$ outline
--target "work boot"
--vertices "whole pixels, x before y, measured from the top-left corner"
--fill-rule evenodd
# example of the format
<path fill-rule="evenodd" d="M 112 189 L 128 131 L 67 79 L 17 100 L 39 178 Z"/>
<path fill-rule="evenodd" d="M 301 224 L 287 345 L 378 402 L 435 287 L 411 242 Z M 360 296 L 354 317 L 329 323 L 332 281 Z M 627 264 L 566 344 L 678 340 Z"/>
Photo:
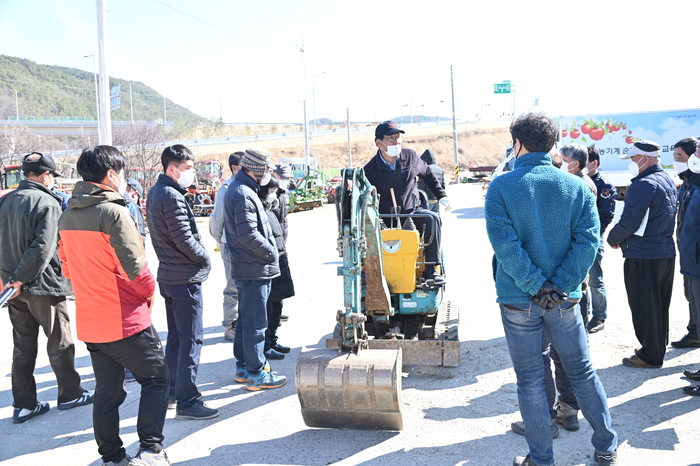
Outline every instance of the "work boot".
<path fill-rule="evenodd" d="M 516 421 L 511 424 L 511 428 L 513 432 L 524 437 L 525 433 L 525 426 L 523 421 Z M 554 422 L 553 418 L 550 425 L 551 429 L 552 438 L 555 439 L 559 437 L 559 432 L 557 424 Z"/>
<path fill-rule="evenodd" d="M 578 411 L 560 399 L 558 399 L 556 405 L 557 414 L 553 421 L 560 424 L 568 431 L 577 431 L 579 428 Z"/>

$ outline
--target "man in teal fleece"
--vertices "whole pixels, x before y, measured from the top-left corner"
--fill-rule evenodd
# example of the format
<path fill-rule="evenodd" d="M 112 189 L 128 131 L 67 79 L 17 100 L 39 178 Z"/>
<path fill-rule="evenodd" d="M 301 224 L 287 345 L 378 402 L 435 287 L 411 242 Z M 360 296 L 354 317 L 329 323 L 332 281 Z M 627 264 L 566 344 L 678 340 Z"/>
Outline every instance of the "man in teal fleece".
<path fill-rule="evenodd" d="M 529 446 L 529 455 L 514 459 L 514 466 L 554 466 L 549 409 L 545 392 L 541 346 L 542 330 L 546 330 L 574 387 L 583 414 L 594 430 L 592 438 L 596 463 L 604 465 L 617 464 L 617 434 L 612 428 L 605 391 L 590 360 L 584 327 L 579 308 L 581 285 L 593 263 L 599 244 L 599 223 L 595 198 L 583 181 L 554 168 L 549 152 L 553 148 L 558 130 L 555 122 L 542 114 L 526 113 L 514 120 L 510 128 L 516 160 L 513 170 L 493 179 L 488 191 L 485 206 L 487 232 L 495 253 L 494 267 L 497 292 L 506 338 L 517 379 L 519 407 L 525 426 L 525 436 Z"/>

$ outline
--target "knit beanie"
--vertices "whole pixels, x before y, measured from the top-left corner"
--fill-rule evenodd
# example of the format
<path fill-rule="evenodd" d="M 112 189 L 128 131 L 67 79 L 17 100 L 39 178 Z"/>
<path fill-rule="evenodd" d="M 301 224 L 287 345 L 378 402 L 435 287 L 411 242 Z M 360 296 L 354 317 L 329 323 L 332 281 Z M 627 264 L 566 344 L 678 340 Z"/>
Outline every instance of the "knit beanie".
<path fill-rule="evenodd" d="M 271 154 L 266 148 L 254 147 L 245 150 L 241 165 L 244 168 L 250 171 L 259 182 L 263 177 L 267 167 L 271 165 Z"/>

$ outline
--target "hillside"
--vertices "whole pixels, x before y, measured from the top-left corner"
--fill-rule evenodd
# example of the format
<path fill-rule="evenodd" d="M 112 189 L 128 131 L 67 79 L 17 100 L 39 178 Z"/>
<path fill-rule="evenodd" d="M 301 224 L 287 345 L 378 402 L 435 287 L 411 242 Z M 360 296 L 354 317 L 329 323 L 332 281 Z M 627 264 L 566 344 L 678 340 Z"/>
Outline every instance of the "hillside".
<path fill-rule="evenodd" d="M 0 121 L 16 115 L 15 95 L 13 88 L 17 91 L 18 104 L 20 117 L 27 116 L 96 117 L 94 74 L 75 68 L 42 65 L 26 59 L 0 55 Z M 110 86 L 122 85 L 121 108 L 112 112 L 112 120 L 131 120 L 129 97 L 129 83 L 132 88 L 134 121 L 151 121 L 163 118 L 163 96 L 143 83 L 110 77 Z M 191 121 L 202 122 L 207 121 L 185 108 L 166 99 L 168 121 Z"/>

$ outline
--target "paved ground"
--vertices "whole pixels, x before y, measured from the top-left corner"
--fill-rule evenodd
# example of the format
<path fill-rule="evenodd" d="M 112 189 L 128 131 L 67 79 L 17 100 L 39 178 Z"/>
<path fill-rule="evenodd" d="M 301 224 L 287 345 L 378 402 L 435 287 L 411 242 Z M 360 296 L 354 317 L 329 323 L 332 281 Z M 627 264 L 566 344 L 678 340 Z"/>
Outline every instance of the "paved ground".
<path fill-rule="evenodd" d="M 405 429 L 400 432 L 374 432 L 309 429 L 303 424 L 293 381 L 295 359 L 303 347 L 317 347 L 332 330 L 336 310 L 342 306 L 342 280 L 335 275 L 337 265 L 335 211 L 329 207 L 290 215 L 289 252 L 298 295 L 284 304 L 291 319 L 280 328 L 280 341 L 294 349 L 285 360 L 273 363 L 273 369 L 291 378 L 286 387 L 268 392 L 251 393 L 233 381 L 232 344 L 224 340 L 220 325 L 223 267 L 220 258 L 214 256 L 212 273 L 205 285 L 205 340 L 198 383 L 208 405 L 221 410 L 221 417 L 207 421 L 175 421 L 171 410 L 165 425 L 165 446 L 173 463 L 190 466 L 255 464 L 270 465 L 386 465 L 393 464 L 470 465 L 511 465 L 513 457 L 526 453 L 525 439 L 510 432 L 510 423 L 520 419 L 515 390 L 515 378 L 503 334 L 491 276 L 491 251 L 484 228 L 482 191 L 477 185 L 447 187 L 454 210 L 443 216 L 451 298 L 461 303 L 461 367 L 453 369 L 403 366 L 403 412 Z M 700 465 L 698 429 L 700 398 L 685 396 L 680 388 L 688 384 L 680 372 L 700 365 L 700 350 L 669 350 L 663 369 L 629 369 L 619 363 L 639 345 L 634 336 L 622 278 L 622 261 L 618 251 L 607 250 L 604 265 L 610 301 L 610 315 L 606 330 L 590 337 L 592 356 L 608 394 L 615 428 L 619 431 L 621 464 Z M 64 412 L 55 409 L 56 383 L 44 350 L 40 350 L 36 372 L 40 399 L 51 402 L 51 412 L 21 425 L 11 424 L 11 326 L 4 309 L 0 318 L 0 464 L 101 465 L 91 427 L 91 408 L 83 407 Z M 592 465 L 591 429 L 583 418 L 579 432 L 563 432 L 554 443 L 557 465 Z M 123 439 L 132 455 L 138 447 L 135 425 L 140 386 L 132 382 L 126 386 L 129 394 L 121 410 Z M 687 313 L 680 274 L 676 277 L 671 313 L 671 339 L 683 335 Z M 76 364 L 87 388 L 95 386 L 92 370 L 85 345 L 77 341 Z M 153 314 L 156 327 L 164 340 L 166 328 L 163 303 L 159 298 Z M 213 256 L 213 243 L 206 231 L 206 219 L 201 219 L 206 241 Z M 157 260 L 151 255 L 150 265 L 155 272 Z"/>

